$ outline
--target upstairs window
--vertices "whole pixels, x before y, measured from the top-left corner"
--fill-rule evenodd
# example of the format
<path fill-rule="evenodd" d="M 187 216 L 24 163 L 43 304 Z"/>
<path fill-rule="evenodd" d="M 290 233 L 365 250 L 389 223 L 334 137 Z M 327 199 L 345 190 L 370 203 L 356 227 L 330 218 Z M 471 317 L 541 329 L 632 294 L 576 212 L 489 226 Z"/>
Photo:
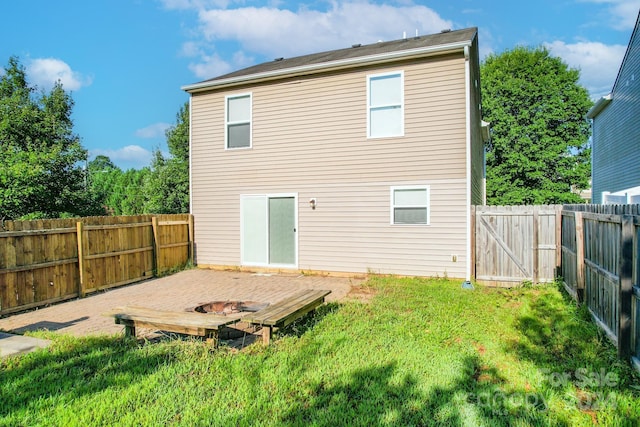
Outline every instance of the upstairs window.
<path fill-rule="evenodd" d="M 226 149 L 251 148 L 251 128 L 252 106 L 252 94 L 245 94 L 229 96 L 226 97 Z"/>
<path fill-rule="evenodd" d="M 367 138 L 375 138 L 403 136 L 404 132 L 404 117 L 403 72 L 394 72 L 396 73 L 373 75 L 367 76 L 367 100 L 368 104 L 367 117 L 367 122 L 368 126 L 367 133 Z"/>
<path fill-rule="evenodd" d="M 429 192 L 430 188 L 427 186 L 422 186 L 418 187 L 391 187 L 391 224 L 399 225 L 410 224 L 418 224 L 429 225 L 429 210 L 430 196 Z"/>

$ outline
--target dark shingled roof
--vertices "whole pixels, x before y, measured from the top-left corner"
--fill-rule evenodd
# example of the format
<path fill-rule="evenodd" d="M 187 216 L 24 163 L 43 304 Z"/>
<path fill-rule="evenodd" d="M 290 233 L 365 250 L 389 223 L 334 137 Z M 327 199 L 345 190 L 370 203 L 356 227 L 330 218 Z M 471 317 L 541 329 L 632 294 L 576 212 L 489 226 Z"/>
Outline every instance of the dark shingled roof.
<path fill-rule="evenodd" d="M 413 49 L 452 44 L 473 40 L 477 31 L 476 27 L 466 29 L 442 32 L 437 34 L 415 37 L 386 42 L 382 42 L 366 45 L 354 45 L 353 47 L 284 59 L 280 59 L 259 64 L 210 79 L 197 83 L 201 84 L 240 77 L 289 69 L 305 66 L 363 57 Z"/>

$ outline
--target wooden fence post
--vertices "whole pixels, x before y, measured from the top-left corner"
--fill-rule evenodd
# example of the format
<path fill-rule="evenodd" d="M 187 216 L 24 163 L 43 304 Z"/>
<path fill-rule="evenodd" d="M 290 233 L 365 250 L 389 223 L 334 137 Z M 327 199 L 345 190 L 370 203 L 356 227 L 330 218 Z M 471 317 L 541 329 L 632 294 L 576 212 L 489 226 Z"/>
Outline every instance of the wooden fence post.
<path fill-rule="evenodd" d="M 194 242 L 194 216 L 191 214 L 189 214 L 188 221 L 188 228 L 189 250 L 189 260 L 192 266 L 195 265 Z"/>
<path fill-rule="evenodd" d="M 160 272 L 159 270 L 160 268 L 159 262 L 160 256 L 160 245 L 158 235 L 158 220 L 156 216 L 153 216 L 151 220 L 152 224 L 153 242 L 154 251 L 153 252 L 154 276 L 158 276 Z"/>
<path fill-rule="evenodd" d="M 578 303 L 583 303 L 585 296 L 585 288 L 584 265 L 584 232 L 582 212 L 578 211 L 574 212 L 575 218 L 575 226 L 576 248 L 576 294 Z"/>
<path fill-rule="evenodd" d="M 632 215 L 621 215 L 621 234 L 619 266 L 619 273 L 620 283 L 618 291 L 619 328 L 618 335 L 618 356 L 625 360 L 629 360 L 631 353 L 631 328 L 632 306 L 632 297 L 633 251 L 633 237 L 635 229 Z"/>
<path fill-rule="evenodd" d="M 562 206 L 557 204 L 555 215 L 555 236 L 556 250 L 555 273 L 555 278 L 562 276 Z"/>
<path fill-rule="evenodd" d="M 470 280 L 476 281 L 476 259 L 477 255 L 476 250 L 476 212 L 477 206 L 471 205 L 470 221 L 470 225 L 471 229 L 470 234 L 470 243 L 471 254 L 469 262 L 470 262 Z"/>
<path fill-rule="evenodd" d="M 532 255 L 533 259 L 532 272 L 532 282 L 534 285 L 538 283 L 539 277 L 539 206 L 535 205 L 537 206 L 533 206 L 532 220 L 533 224 L 533 229 L 532 242 L 533 250 Z"/>
<path fill-rule="evenodd" d="M 85 282 L 86 280 L 85 253 L 84 249 L 85 245 L 85 239 L 83 226 L 83 222 L 77 222 L 76 225 L 78 257 L 79 279 L 79 284 L 78 293 L 81 298 L 85 296 L 86 283 Z"/>

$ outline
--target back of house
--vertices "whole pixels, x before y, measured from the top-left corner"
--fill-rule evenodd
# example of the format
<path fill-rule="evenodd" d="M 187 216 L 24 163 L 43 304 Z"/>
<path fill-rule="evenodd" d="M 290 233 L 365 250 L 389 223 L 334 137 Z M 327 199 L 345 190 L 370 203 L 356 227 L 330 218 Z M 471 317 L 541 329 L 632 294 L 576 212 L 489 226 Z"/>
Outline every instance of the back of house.
<path fill-rule="evenodd" d="M 196 259 L 199 266 L 212 268 L 243 267 L 255 269 L 340 273 L 375 273 L 469 278 L 471 245 L 470 206 L 484 202 L 484 148 L 482 127 L 477 29 L 472 28 L 348 48 L 287 59 L 277 59 L 182 88 L 191 94 L 191 207 L 195 220 Z"/>

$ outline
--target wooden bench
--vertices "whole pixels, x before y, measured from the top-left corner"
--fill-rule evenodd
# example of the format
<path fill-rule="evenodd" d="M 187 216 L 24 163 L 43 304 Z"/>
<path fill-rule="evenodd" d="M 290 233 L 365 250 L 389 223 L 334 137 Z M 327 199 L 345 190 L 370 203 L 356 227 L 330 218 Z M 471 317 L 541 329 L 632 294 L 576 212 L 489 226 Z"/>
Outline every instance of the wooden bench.
<path fill-rule="evenodd" d="M 104 315 L 115 317 L 115 324 L 121 324 L 125 326 L 125 336 L 136 336 L 136 327 L 143 327 L 178 333 L 199 336 L 214 340 L 214 345 L 218 345 L 218 332 L 225 326 L 238 321 L 238 318 L 231 318 L 224 316 L 191 312 L 178 312 L 157 310 L 143 307 L 129 306 L 125 306 L 116 308 Z"/>
<path fill-rule="evenodd" d="M 282 300 L 270 305 L 263 309 L 245 316 L 241 320 L 249 324 L 262 326 L 263 330 L 263 340 L 264 344 L 268 345 L 270 341 L 274 328 L 286 326 L 314 309 L 324 303 L 325 296 L 332 292 L 328 290 L 304 290 Z"/>

